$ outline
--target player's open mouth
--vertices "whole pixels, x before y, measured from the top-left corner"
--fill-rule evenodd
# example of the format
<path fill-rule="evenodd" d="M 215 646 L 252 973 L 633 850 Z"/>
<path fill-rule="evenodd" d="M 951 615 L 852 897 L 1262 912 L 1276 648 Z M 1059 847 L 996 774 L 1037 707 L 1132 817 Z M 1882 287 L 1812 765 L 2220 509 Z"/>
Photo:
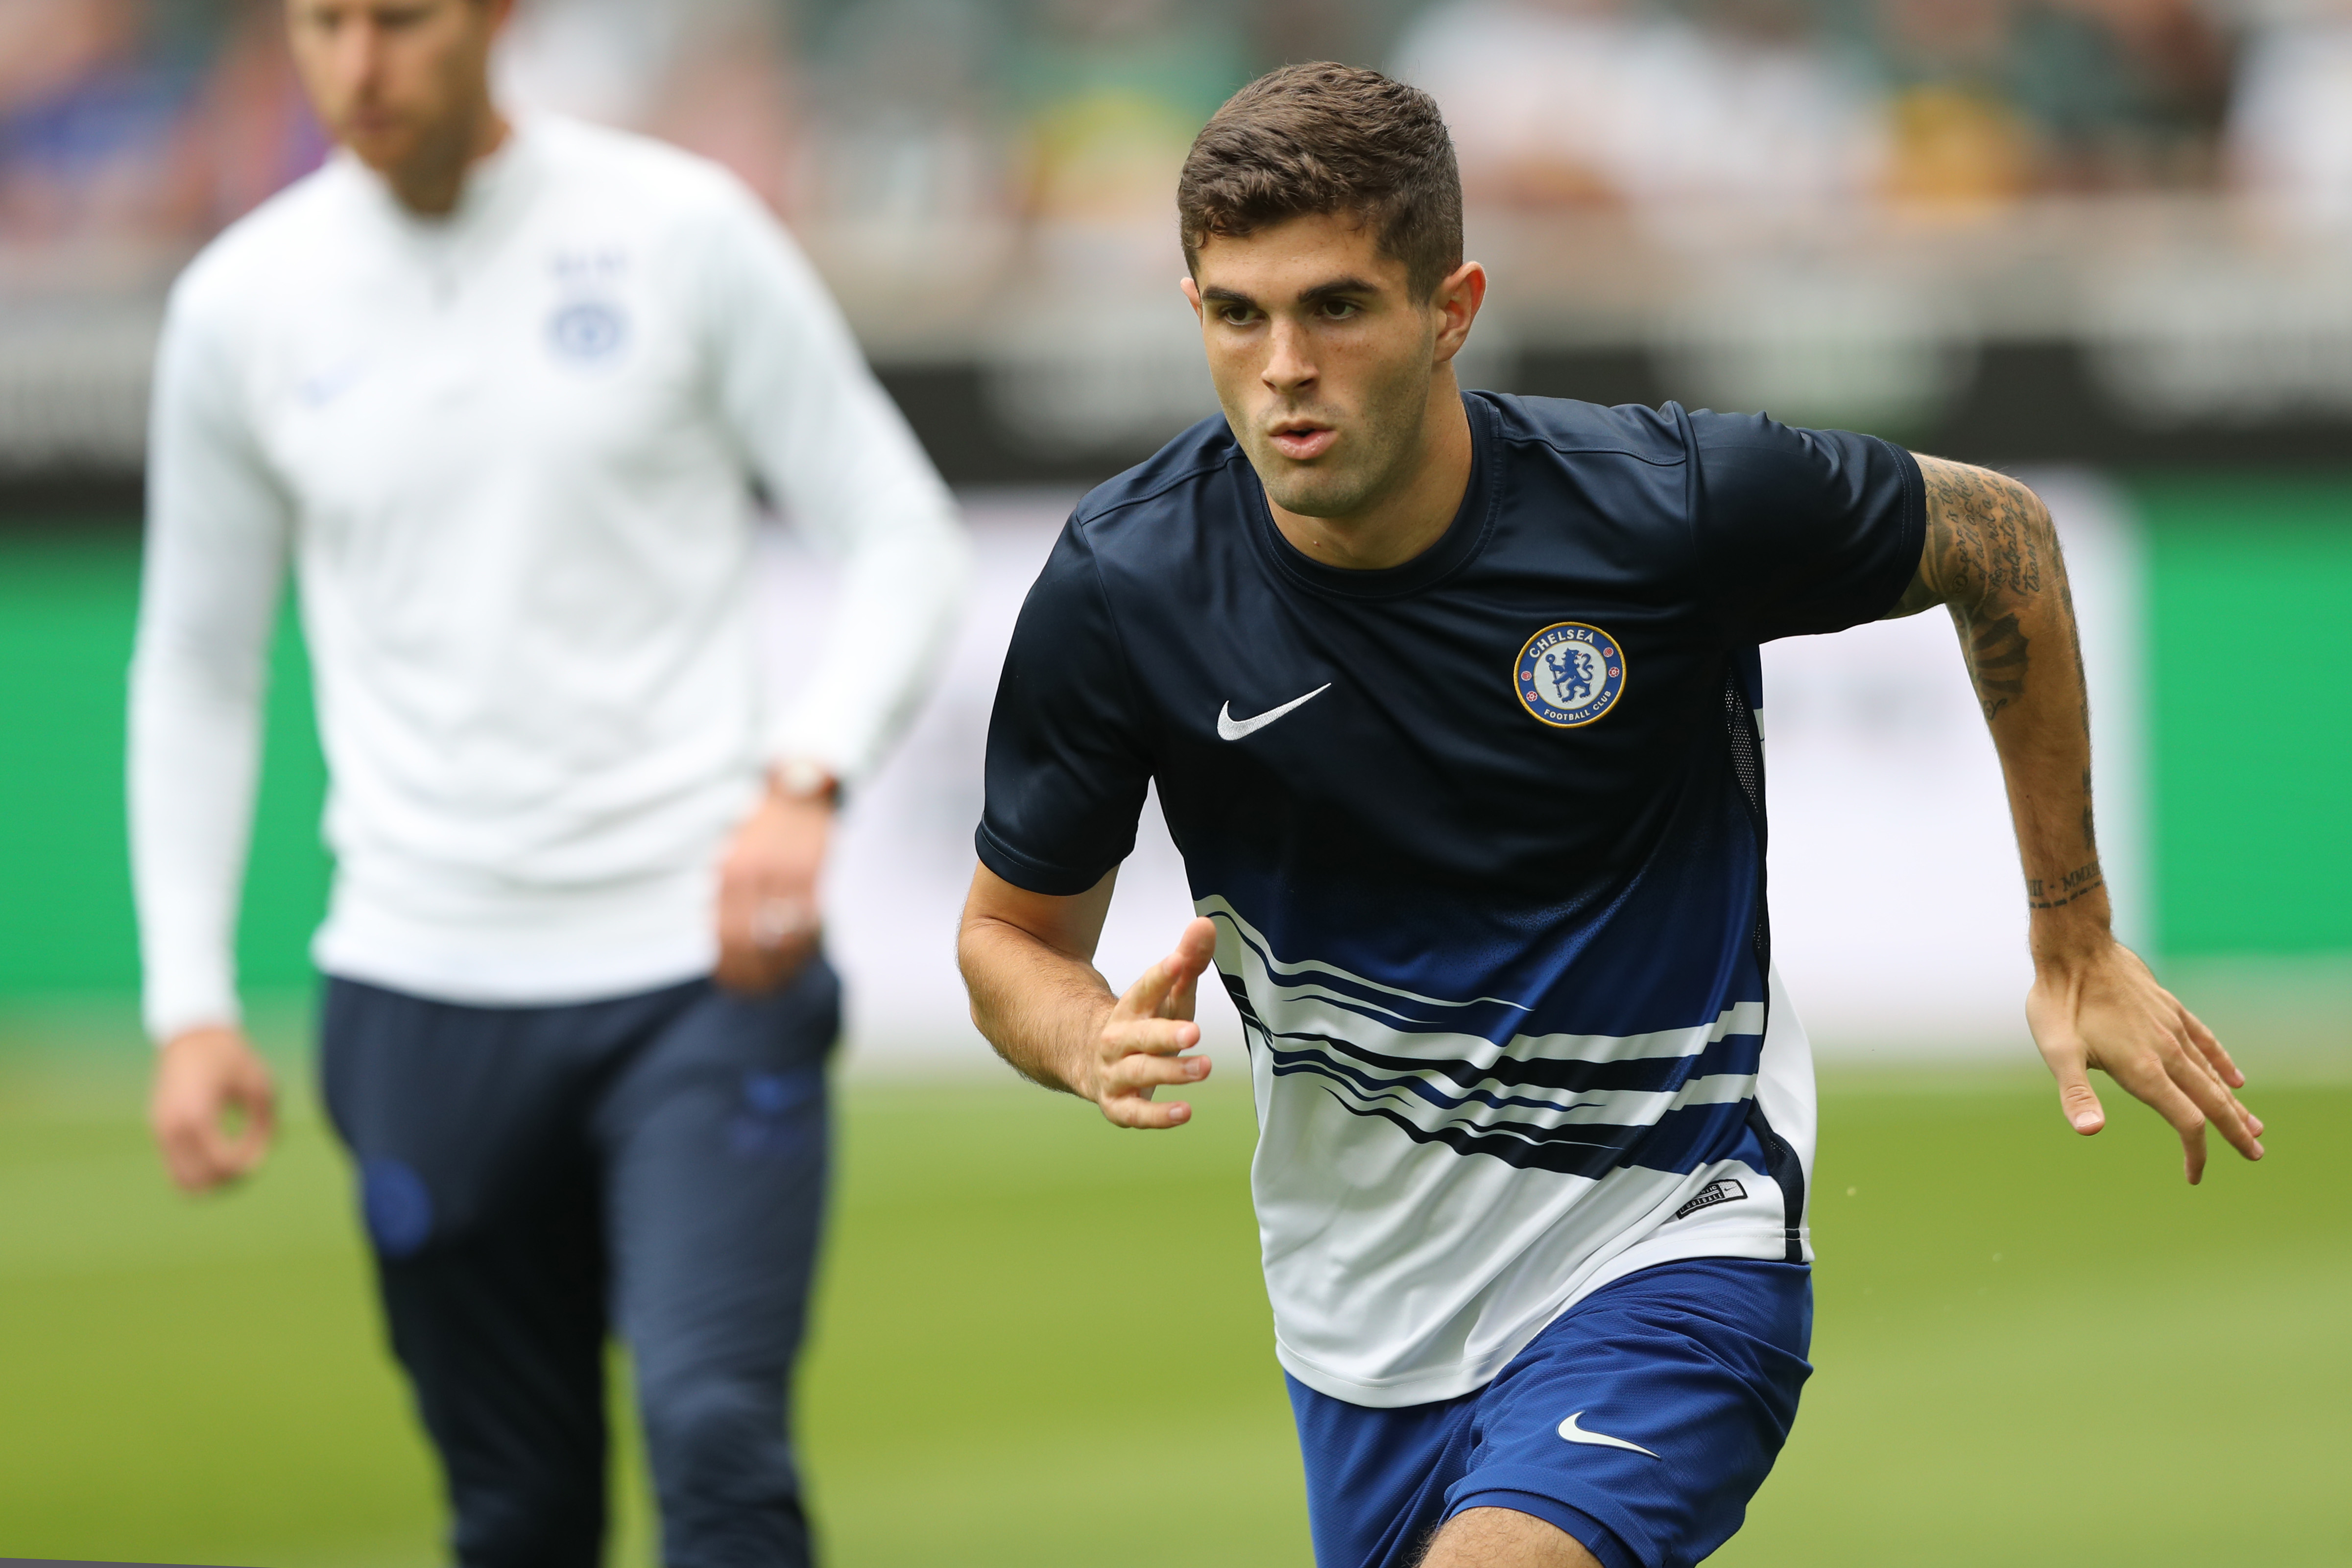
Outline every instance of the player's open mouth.
<path fill-rule="evenodd" d="M 1270 433 L 1271 442 L 1282 455 L 1294 460 L 1307 461 L 1318 457 L 1329 448 L 1337 439 L 1337 432 L 1333 428 L 1301 421 L 1287 421 L 1274 426 Z"/>

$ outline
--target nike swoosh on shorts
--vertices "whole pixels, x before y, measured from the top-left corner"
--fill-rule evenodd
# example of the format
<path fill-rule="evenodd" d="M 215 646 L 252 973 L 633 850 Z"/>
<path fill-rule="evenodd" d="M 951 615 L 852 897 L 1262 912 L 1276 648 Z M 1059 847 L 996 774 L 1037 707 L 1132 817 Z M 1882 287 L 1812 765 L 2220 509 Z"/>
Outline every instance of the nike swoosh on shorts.
<path fill-rule="evenodd" d="M 1559 1424 L 1558 1431 L 1559 1436 L 1571 1443 L 1612 1447 L 1642 1454 L 1654 1458 L 1660 1458 L 1654 1452 L 1627 1440 L 1582 1429 L 1577 1425 L 1583 1412 L 1580 1411 L 1572 1414 Z"/>

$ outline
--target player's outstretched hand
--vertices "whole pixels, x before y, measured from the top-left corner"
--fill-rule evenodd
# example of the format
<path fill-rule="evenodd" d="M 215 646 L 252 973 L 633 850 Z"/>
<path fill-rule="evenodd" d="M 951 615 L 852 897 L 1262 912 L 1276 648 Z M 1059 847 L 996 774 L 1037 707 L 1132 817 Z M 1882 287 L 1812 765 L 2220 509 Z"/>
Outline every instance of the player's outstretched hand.
<path fill-rule="evenodd" d="M 172 1037 L 158 1054 L 150 1107 L 151 1126 L 171 1180 L 186 1192 L 204 1192 L 242 1177 L 258 1165 L 268 1150 L 274 1128 L 274 1088 L 268 1070 L 239 1029 L 207 1026 Z"/>
<path fill-rule="evenodd" d="M 1188 923 L 1171 953 L 1144 972 L 1113 1006 L 1098 1034 L 1085 1090 L 1111 1122 L 1123 1127 L 1166 1130 L 1189 1121 L 1192 1107 L 1184 1101 L 1157 1102 L 1152 1098 L 1158 1086 L 1195 1083 L 1208 1077 L 1212 1065 L 1206 1058 L 1180 1056 L 1201 1040 L 1201 1032 L 1193 1018 L 1197 983 L 1213 957 L 1216 938 L 1214 923 L 1202 917 Z"/>
<path fill-rule="evenodd" d="M 2233 1091 L 2247 1081 L 2214 1035 L 2155 978 L 2139 958 L 2121 943 L 2111 942 L 2087 959 L 2041 963 L 2027 1002 L 2028 1024 L 2058 1084 L 2063 1110 L 2077 1133 L 2095 1134 L 2105 1125 L 2105 1112 L 2088 1079 L 2088 1068 L 2097 1068 L 2166 1118 L 2181 1138 L 2189 1183 L 2200 1182 L 2206 1163 L 2206 1129 L 2209 1123 L 2248 1160 L 2261 1159 L 2263 1122 L 2241 1103 Z"/>

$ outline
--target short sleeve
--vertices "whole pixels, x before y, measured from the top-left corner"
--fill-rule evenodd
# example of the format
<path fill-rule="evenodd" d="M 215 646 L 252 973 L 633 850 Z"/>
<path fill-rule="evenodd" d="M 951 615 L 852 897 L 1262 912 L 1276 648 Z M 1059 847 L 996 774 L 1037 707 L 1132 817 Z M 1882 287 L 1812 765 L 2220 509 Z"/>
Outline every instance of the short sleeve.
<path fill-rule="evenodd" d="M 1925 536 L 1924 489 L 1916 462 L 1908 452 L 1877 437 L 1851 432 L 1790 427 L 1759 416 L 1730 416 L 1702 412 L 1689 416 L 1700 482 L 1694 521 L 1701 567 L 1712 599 L 1723 607 L 1736 640 L 1751 644 L 1790 636 L 1832 632 L 1880 618 L 1896 602 L 1918 567 Z"/>
<path fill-rule="evenodd" d="M 1152 767 L 1125 658 L 1097 566 L 1075 520 L 1062 536 L 1023 606 L 1001 678 L 989 730 L 985 771 L 986 807 L 975 837 L 979 858 L 989 869 L 1019 888 L 1051 896 L 1071 896 L 1089 889 L 1130 853 Z"/>

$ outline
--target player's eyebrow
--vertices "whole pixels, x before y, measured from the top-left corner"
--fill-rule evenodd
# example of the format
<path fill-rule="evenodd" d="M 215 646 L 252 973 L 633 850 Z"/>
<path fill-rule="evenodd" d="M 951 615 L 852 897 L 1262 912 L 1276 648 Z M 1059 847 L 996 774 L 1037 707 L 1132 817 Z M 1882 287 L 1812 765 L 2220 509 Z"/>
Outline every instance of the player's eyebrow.
<path fill-rule="evenodd" d="M 1329 298 L 1379 294 L 1380 284 L 1354 275 L 1347 275 L 1311 286 L 1297 296 L 1297 303 L 1310 306 Z M 1224 286 L 1210 285 L 1199 289 L 1203 302 L 1238 305 L 1256 310 L 1261 308 L 1257 300 L 1243 292 Z"/>
<path fill-rule="evenodd" d="M 1380 293 L 1378 283 L 1352 275 L 1349 275 L 1317 285 L 1302 291 L 1298 297 L 1298 303 L 1310 305 L 1330 298 L 1346 295 L 1360 296 Z"/>

